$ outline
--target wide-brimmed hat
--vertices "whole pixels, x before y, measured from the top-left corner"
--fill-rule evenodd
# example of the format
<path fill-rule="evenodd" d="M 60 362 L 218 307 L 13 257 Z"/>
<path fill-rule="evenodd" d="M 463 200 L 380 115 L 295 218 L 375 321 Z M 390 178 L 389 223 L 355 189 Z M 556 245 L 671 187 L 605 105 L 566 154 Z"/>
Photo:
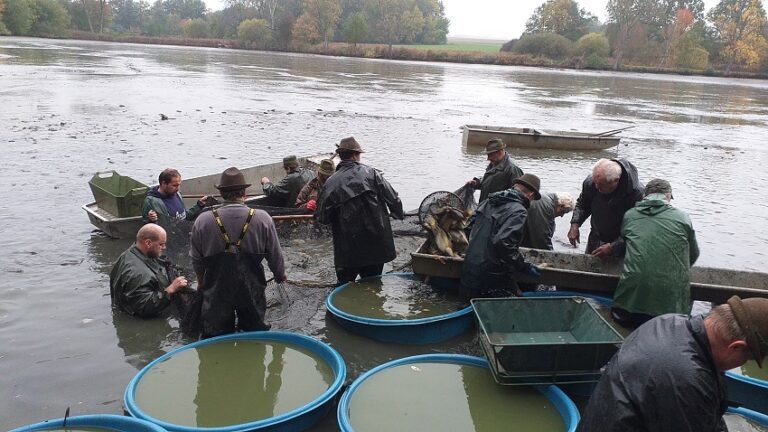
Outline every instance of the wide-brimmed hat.
<path fill-rule="evenodd" d="M 513 185 L 518 183 L 521 184 L 530 190 L 534 192 L 535 196 L 535 200 L 541 199 L 541 195 L 539 191 L 540 187 L 540 179 L 536 175 L 530 174 L 525 174 L 520 177 L 513 180 Z"/>
<path fill-rule="evenodd" d="M 762 367 L 762 360 L 768 352 L 768 299 L 760 298 L 750 298 L 742 300 L 737 296 L 732 296 L 727 302 L 731 309 L 738 324 L 746 338 L 746 342 L 752 352 L 754 360 L 757 362 L 758 366 Z"/>
<path fill-rule="evenodd" d="M 335 165 L 332 159 L 324 159 L 320 161 L 320 162 L 317 170 L 318 174 L 322 174 L 328 176 L 334 175 L 335 169 Z"/>
<path fill-rule="evenodd" d="M 286 167 L 290 167 L 295 168 L 299 166 L 298 158 L 294 155 L 290 155 L 283 158 L 283 166 Z"/>
<path fill-rule="evenodd" d="M 657 178 L 648 182 L 645 188 L 644 194 L 647 196 L 655 193 L 659 193 L 664 194 L 669 193 L 671 198 L 673 198 L 672 193 L 672 189 L 671 184 L 666 180 Z"/>
<path fill-rule="evenodd" d="M 245 182 L 244 176 L 238 168 L 234 167 L 230 167 L 223 171 L 220 179 L 220 183 L 214 186 L 221 192 L 234 191 L 247 188 L 252 185 Z"/>
<path fill-rule="evenodd" d="M 488 141 L 485 148 L 485 154 L 489 154 L 506 148 L 506 144 L 500 139 L 499 138 L 495 138 Z"/>
<path fill-rule="evenodd" d="M 341 140 L 339 144 L 337 144 L 337 153 L 346 152 L 353 152 L 360 153 L 364 152 L 359 144 L 354 137 L 348 137 Z"/>

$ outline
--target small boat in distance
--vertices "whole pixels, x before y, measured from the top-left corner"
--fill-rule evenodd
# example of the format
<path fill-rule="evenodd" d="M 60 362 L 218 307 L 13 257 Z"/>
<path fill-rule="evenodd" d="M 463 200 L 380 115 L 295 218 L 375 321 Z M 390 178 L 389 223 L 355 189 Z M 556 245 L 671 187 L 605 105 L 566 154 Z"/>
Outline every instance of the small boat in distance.
<path fill-rule="evenodd" d="M 488 141 L 495 138 L 501 139 L 509 148 L 527 148 L 565 150 L 602 150 L 617 146 L 621 138 L 614 135 L 633 126 L 600 133 L 590 133 L 566 131 L 549 131 L 538 129 L 475 125 L 464 125 L 463 130 L 463 146 L 485 146 Z"/>

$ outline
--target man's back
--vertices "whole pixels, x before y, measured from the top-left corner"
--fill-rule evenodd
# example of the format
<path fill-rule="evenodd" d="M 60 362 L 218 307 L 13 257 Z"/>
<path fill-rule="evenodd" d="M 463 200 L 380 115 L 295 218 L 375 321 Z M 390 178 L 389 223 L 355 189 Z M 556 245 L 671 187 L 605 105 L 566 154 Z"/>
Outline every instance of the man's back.
<path fill-rule="evenodd" d="M 622 225 L 621 234 L 626 243 L 624 269 L 614 297 L 614 305 L 630 312 L 652 315 L 660 315 L 666 313 L 689 313 L 691 306 L 689 286 L 690 276 L 690 267 L 697 259 L 699 252 L 691 222 L 687 214 L 667 203 L 659 193 L 648 197 L 626 212 Z"/>
<path fill-rule="evenodd" d="M 557 195 L 554 193 L 546 193 L 541 195 L 541 199 L 531 202 L 526 220 L 526 225 L 525 234 L 521 246 L 538 249 L 553 250 L 552 239 L 555 228 L 555 223 L 557 200 Z"/>

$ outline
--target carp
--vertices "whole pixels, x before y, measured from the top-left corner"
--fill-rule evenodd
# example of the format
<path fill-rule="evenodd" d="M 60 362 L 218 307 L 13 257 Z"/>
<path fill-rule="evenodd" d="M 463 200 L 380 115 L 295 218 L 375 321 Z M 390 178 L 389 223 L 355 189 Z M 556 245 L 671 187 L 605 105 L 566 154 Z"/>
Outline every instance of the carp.
<path fill-rule="evenodd" d="M 451 240 L 449 236 L 439 225 L 435 217 L 430 214 L 425 217 L 422 225 L 431 235 L 435 246 L 438 250 L 440 252 L 447 256 L 453 257 L 457 255 L 454 253 Z"/>

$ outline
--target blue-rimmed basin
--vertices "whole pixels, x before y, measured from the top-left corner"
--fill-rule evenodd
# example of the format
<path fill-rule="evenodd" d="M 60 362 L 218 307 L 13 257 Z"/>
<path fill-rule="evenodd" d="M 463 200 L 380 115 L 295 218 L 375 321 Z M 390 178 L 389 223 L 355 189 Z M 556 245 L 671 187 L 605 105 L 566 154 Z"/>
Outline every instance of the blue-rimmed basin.
<path fill-rule="evenodd" d="M 121 432 L 165 432 L 166 429 L 147 421 L 131 417 L 112 415 L 84 415 L 82 416 L 67 417 L 66 422 L 66 428 L 90 428 Z M 41 431 L 55 429 L 61 429 L 65 426 L 64 418 L 46 421 L 18 428 L 10 432 L 22 432 Z"/>
<path fill-rule="evenodd" d="M 347 289 L 355 289 L 355 284 L 382 278 L 399 278 L 418 282 L 419 277 L 411 273 L 394 273 L 363 279 L 361 281 L 348 283 L 340 286 L 333 291 L 326 301 L 327 309 L 341 326 L 350 331 L 379 341 L 406 344 L 423 344 L 441 342 L 457 336 L 472 329 L 475 324 L 471 304 L 465 307 L 446 314 L 414 319 L 392 319 L 372 318 L 351 313 L 340 308 L 335 302 L 336 298 Z"/>
<path fill-rule="evenodd" d="M 293 333 L 275 331 L 230 334 L 190 344 L 168 353 L 157 359 L 141 370 L 129 383 L 124 396 L 124 403 L 128 412 L 135 417 L 150 421 L 170 431 L 199 431 L 224 432 L 253 430 L 268 431 L 300 431 L 312 426 L 332 409 L 335 397 L 342 387 L 346 376 L 346 367 L 340 355 L 329 346 L 311 337 Z M 221 388 L 221 377 L 225 377 L 229 384 L 236 386 L 246 382 L 260 382 L 259 386 L 242 386 L 241 394 L 257 398 L 268 393 L 274 406 L 265 408 L 274 410 L 275 404 L 286 402 L 280 399 L 282 389 L 292 392 L 309 388 L 309 382 L 305 386 L 294 365 L 293 371 L 282 369 L 292 363 L 282 359 L 287 354 L 297 359 L 307 373 L 330 369 L 332 381 L 327 385 L 324 378 L 320 380 L 324 391 L 318 389 L 317 378 L 313 382 L 317 395 L 301 395 L 302 400 L 307 399 L 311 401 L 297 406 L 281 406 L 278 414 L 246 421 L 238 424 L 219 424 L 202 427 L 195 424 L 179 424 L 161 419 L 147 413 L 175 409 L 175 405 L 194 406 L 197 420 L 203 415 L 208 423 L 212 417 L 219 421 L 220 414 L 209 407 L 228 403 L 235 389 L 231 387 Z M 142 380 L 150 374 L 149 384 L 156 378 L 174 380 L 172 385 L 151 387 L 153 400 L 162 401 L 164 405 L 162 409 L 156 405 L 142 407 L 137 399 L 137 391 L 147 394 L 147 389 L 142 390 Z M 183 365 L 177 369 L 184 371 L 184 364 L 196 354 L 200 372 L 175 377 L 176 369 L 169 366 Z M 214 350 L 227 349 L 231 346 L 243 350 L 244 354 L 233 357 L 208 357 L 204 360 L 208 363 L 203 369 L 204 356 L 215 354 Z M 232 370 L 244 370 L 254 376 L 244 377 L 233 376 Z M 208 371 L 210 376 L 204 377 L 201 371 Z M 204 392 L 200 390 L 203 385 L 207 386 Z M 258 356 L 251 354 L 257 350 Z M 184 412 L 185 417 L 192 414 Z M 167 361 L 176 363 L 162 364 Z"/>
<path fill-rule="evenodd" d="M 407 415 L 413 415 L 415 411 L 423 413 L 423 424 L 434 426 L 436 431 L 441 429 L 434 421 L 438 419 L 454 419 L 452 415 L 459 409 L 469 414 L 472 422 L 477 422 L 474 427 L 479 427 L 481 419 L 492 416 L 499 411 L 481 413 L 477 410 L 488 409 L 494 396 L 485 393 L 483 389 L 502 392 L 527 391 L 532 388 L 498 386 L 493 380 L 487 361 L 482 358 L 456 354 L 427 354 L 398 359 L 379 366 L 362 375 L 352 383 L 342 397 L 338 409 L 337 417 L 341 430 L 345 432 L 364 431 L 363 425 L 358 425 L 359 429 L 354 429 L 351 410 L 357 396 L 375 388 L 365 389 L 366 385 L 376 385 L 376 379 L 383 373 L 390 372 L 394 368 L 410 366 L 415 372 L 413 376 L 409 377 L 405 386 L 395 379 L 398 393 L 393 395 L 383 394 L 377 396 L 373 411 L 389 420 L 378 425 L 384 430 L 410 430 L 397 421 L 404 418 L 403 407 L 410 411 Z M 531 387 L 543 395 L 553 405 L 563 422 L 563 430 L 574 432 L 580 419 L 577 408 L 571 399 L 555 385 Z M 465 382 L 455 373 L 456 382 L 439 375 L 440 383 L 435 382 L 435 377 L 420 374 L 425 364 L 429 365 L 436 364 L 476 367 L 487 373 L 487 382 L 483 382 L 482 387 L 475 387 L 469 381 Z M 465 405 L 458 407 L 446 402 L 445 398 L 447 394 L 459 394 L 460 399 L 462 389 L 466 394 Z M 515 430 L 515 424 L 505 424 L 503 430 Z M 436 383 L 441 385 L 442 391 L 435 388 Z M 415 423 L 422 423 L 419 418 Z M 505 401 L 497 399 L 496 403 Z M 505 404 L 510 410 L 512 406 Z"/>
<path fill-rule="evenodd" d="M 759 413 L 763 415 L 768 414 L 768 382 L 732 372 L 725 373 L 726 377 L 728 400 L 740 404 L 740 409 L 742 408 Z M 764 362 L 764 368 L 768 366 Z"/>

